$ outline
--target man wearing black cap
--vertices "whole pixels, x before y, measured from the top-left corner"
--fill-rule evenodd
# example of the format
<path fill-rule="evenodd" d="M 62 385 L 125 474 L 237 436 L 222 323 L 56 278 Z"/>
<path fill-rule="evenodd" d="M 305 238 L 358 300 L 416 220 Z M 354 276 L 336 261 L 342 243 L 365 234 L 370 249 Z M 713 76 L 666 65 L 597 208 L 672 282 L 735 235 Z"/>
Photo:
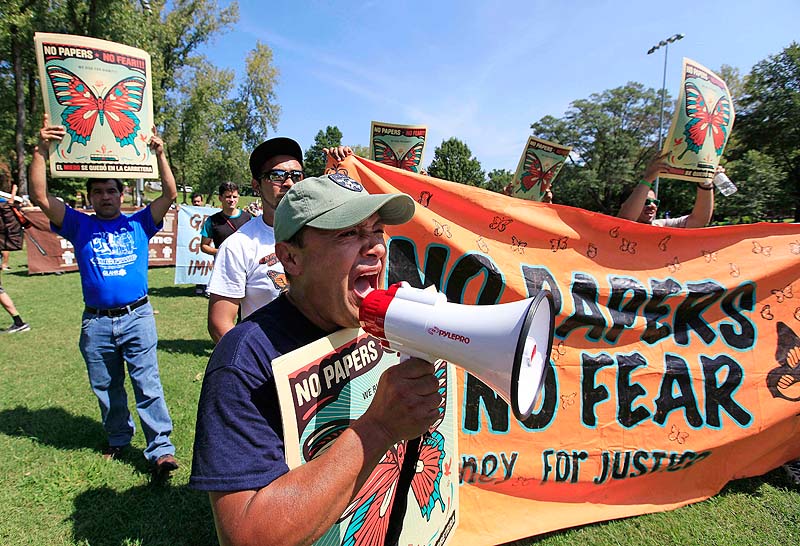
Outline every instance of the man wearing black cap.
<path fill-rule="evenodd" d="M 263 214 L 250 220 L 220 246 L 216 258 L 208 290 L 210 294 L 208 310 L 208 331 L 215 343 L 234 326 L 238 315 L 245 318 L 274 299 L 287 285 L 282 266 L 275 255 L 273 225 L 275 210 L 279 202 L 293 184 L 303 179 L 302 151 L 297 141 L 284 137 L 276 137 L 263 142 L 252 152 L 249 162 L 253 190 L 261 196 Z M 324 151 L 339 161 L 352 152 L 350 147 L 339 147 Z"/>
<path fill-rule="evenodd" d="M 360 302 L 383 278 L 387 250 L 384 239 L 384 225 L 403 224 L 413 217 L 415 202 L 406 194 L 370 195 L 358 182 L 338 173 L 301 181 L 288 191 L 275 211 L 276 251 L 291 282 L 287 291 L 233 328 L 218 344 L 207 367 L 199 403 L 191 486 L 209 493 L 220 545 L 250 544 L 308 544 L 319 538 L 337 521 L 389 448 L 399 441 L 420 436 L 437 419 L 440 400 L 433 364 L 414 358 L 385 370 L 368 410 L 339 435 L 329 447 L 306 464 L 291 470 L 286 466 L 280 412 L 271 364 L 276 357 L 308 344 L 342 328 L 358 328 Z"/>

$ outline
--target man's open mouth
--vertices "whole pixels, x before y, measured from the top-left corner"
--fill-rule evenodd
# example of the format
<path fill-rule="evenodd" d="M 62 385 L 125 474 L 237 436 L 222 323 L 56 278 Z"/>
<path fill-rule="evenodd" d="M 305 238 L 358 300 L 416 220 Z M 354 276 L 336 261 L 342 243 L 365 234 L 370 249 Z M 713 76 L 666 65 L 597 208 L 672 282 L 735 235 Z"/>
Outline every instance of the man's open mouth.
<path fill-rule="evenodd" d="M 362 275 L 356 278 L 353 285 L 354 291 L 359 298 L 363 300 L 368 294 L 377 288 L 378 284 L 378 274 L 368 274 L 366 275 Z"/>

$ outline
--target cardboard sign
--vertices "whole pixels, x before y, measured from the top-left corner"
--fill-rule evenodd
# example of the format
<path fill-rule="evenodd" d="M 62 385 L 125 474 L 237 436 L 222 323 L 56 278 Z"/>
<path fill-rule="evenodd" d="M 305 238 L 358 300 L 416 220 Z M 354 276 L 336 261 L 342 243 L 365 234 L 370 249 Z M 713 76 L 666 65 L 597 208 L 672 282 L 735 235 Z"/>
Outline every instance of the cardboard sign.
<path fill-rule="evenodd" d="M 407 451 L 407 441 L 396 444 L 384 456 L 340 519 L 316 544 L 327 545 L 348 543 L 357 544 L 383 545 L 390 517 L 402 495 L 406 498 L 406 511 L 403 519 L 399 544 L 447 544 L 458 525 L 458 486 L 456 469 L 458 458 L 454 367 L 444 361 L 437 361 L 436 368 L 443 400 L 440 410 L 442 418 L 421 438 L 415 474 L 407 491 L 399 490 L 398 482 Z M 292 469 L 321 454 L 352 421 L 361 416 L 369 406 L 377 390 L 378 381 L 384 370 L 393 365 L 401 365 L 398 354 L 383 349 L 379 340 L 360 330 L 349 329 L 340 331 L 276 359 L 273 368 L 281 407 L 287 463 Z"/>
<path fill-rule="evenodd" d="M 683 63 L 681 90 L 670 129 L 663 146 L 662 154 L 667 154 L 666 161 L 668 168 L 660 173 L 666 177 L 697 182 L 702 182 L 713 177 L 731 133 L 735 117 L 733 102 L 726 83 L 713 72 L 692 60 L 684 58 Z"/>
<path fill-rule="evenodd" d="M 66 137 L 60 142 L 50 147 L 50 169 L 52 177 L 127 178 L 158 178 L 156 158 L 147 145 L 154 124 L 151 85 L 151 57 L 146 51 L 115 43 L 87 37 L 44 33 L 36 33 L 34 38 L 45 111 L 53 125 L 62 124 L 66 129 Z"/>
<path fill-rule="evenodd" d="M 399 125 L 373 121 L 371 125 L 371 156 L 374 160 L 390 166 L 417 173 L 421 167 L 427 130 L 426 126 Z"/>

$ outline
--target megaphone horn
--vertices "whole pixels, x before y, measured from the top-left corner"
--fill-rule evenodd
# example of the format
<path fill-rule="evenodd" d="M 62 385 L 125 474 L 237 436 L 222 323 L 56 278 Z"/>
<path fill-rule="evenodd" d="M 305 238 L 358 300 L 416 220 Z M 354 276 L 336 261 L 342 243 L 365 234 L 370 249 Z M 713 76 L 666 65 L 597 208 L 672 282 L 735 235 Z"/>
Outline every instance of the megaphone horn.
<path fill-rule="evenodd" d="M 449 303 L 443 293 L 413 288 L 406 282 L 392 284 L 387 290 L 373 290 L 364 298 L 359 311 L 359 319 L 364 331 L 385 341 L 389 348 L 404 354 L 430 360 L 442 359 L 458 364 L 495 390 L 511 407 L 515 416 L 522 421 L 529 417 L 541 388 L 553 341 L 555 314 L 553 298 L 549 291 L 542 291 L 532 298 L 515 302 L 488 306 L 468 305 Z"/>

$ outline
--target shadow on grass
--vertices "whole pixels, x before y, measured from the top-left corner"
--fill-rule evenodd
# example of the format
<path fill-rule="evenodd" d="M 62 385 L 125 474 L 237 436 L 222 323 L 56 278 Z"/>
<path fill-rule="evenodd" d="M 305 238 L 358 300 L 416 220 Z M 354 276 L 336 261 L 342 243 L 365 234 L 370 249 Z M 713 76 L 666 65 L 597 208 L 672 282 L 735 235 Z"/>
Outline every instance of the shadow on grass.
<path fill-rule="evenodd" d="M 150 287 L 147 293 L 151 296 L 158 297 L 198 297 L 194 295 L 195 285 L 169 285 L 171 286 Z"/>
<path fill-rule="evenodd" d="M 74 542 L 96 546 L 119 546 L 123 544 L 137 544 L 173 546 L 200 546 L 217 544 L 212 514 L 206 493 L 192 490 L 187 486 L 172 487 L 168 484 L 152 484 L 135 487 L 120 492 L 104 487 L 90 489 L 76 496 L 72 517 Z"/>
<path fill-rule="evenodd" d="M 170 353 L 190 354 L 196 356 L 209 358 L 215 346 L 210 339 L 158 339 L 158 349 Z"/>
<path fill-rule="evenodd" d="M 97 445 L 101 445 L 106 435 L 99 421 L 82 416 L 77 416 L 69 413 L 62 408 L 56 407 L 32 410 L 23 406 L 17 407 L 0 411 L 0 432 L 7 435 L 30 438 L 42 444 L 62 449 L 81 449 Z"/>
<path fill-rule="evenodd" d="M 57 407 L 32 410 L 22 406 L 0 411 L 0 432 L 9 436 L 28 438 L 42 444 L 64 450 L 75 450 L 89 448 L 102 452 L 106 445 L 106 434 L 100 422 L 83 416 L 77 416 L 69 413 L 62 408 Z M 141 449 L 128 448 L 120 459 L 133 467 L 140 473 L 149 473 L 149 467 Z"/>
<path fill-rule="evenodd" d="M 758 497 L 764 496 L 761 488 L 765 483 L 780 488 L 791 488 L 792 485 L 782 467 L 780 467 L 760 476 L 740 479 L 728 482 L 719 494 L 723 496 L 727 494 L 745 494 L 749 496 Z"/>

